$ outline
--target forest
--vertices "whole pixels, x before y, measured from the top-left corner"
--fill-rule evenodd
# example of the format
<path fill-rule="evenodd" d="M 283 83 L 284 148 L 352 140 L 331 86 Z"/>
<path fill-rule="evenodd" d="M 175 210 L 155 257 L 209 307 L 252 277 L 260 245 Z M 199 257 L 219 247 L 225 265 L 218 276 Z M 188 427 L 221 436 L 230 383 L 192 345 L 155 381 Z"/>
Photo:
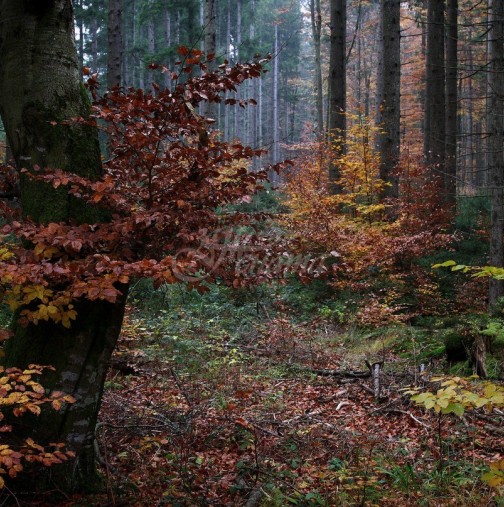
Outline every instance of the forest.
<path fill-rule="evenodd" d="M 504 506 L 504 1 L 489 0 L 0 0 L 0 506 L 246 507 L 319 506 Z"/>

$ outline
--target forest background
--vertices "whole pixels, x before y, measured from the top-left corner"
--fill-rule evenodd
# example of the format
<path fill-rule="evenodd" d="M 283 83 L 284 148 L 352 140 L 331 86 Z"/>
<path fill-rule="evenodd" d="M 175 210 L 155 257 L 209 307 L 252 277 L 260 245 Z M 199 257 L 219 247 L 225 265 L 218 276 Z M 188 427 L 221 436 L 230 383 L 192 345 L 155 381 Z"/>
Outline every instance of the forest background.
<path fill-rule="evenodd" d="M 173 114 L 155 99 L 181 86 L 170 143 L 185 136 L 196 152 L 217 146 L 230 157 L 215 159 L 215 167 L 227 167 L 219 178 L 243 178 L 232 189 L 224 182 L 214 202 L 204 190 L 170 197 L 170 204 L 195 227 L 180 245 L 200 253 L 215 248 L 224 257 L 168 275 L 163 264 L 122 264 L 117 276 L 104 284 L 89 276 L 62 288 L 29 274 L 30 266 L 70 259 L 87 259 L 70 217 L 68 228 L 19 226 L 18 177 L 10 158 L 20 159 L 3 136 L 6 251 L 1 250 L 4 276 L 16 265 L 9 246 L 12 233 L 33 244 L 35 255 L 13 279 L 3 278 L 6 328 L 15 311 L 29 328 L 48 323 L 79 330 L 81 300 L 118 304 L 123 284 L 131 284 L 121 338 L 110 361 L 99 419 L 93 422 L 93 446 L 108 493 L 85 497 L 98 505 L 123 501 L 141 505 L 399 505 L 500 504 L 504 474 L 502 431 L 504 336 L 503 312 L 504 128 L 504 16 L 499 2 L 445 1 L 319 1 L 218 0 L 171 2 L 155 0 L 74 1 L 74 33 L 78 62 L 95 97 L 104 165 L 113 178 L 128 159 L 143 164 L 159 147 L 136 139 L 126 160 L 118 132 L 130 103 L 139 109 L 128 128 L 143 133 L 141 122 L 157 121 L 154 104 L 160 105 L 159 116 Z M 44 402 L 66 415 L 79 405 L 78 388 L 58 392 L 58 383 L 32 381 L 43 373 L 6 345 L 7 365 L 23 369 L 6 371 L 5 382 L 39 394 L 28 399 L 9 399 L 20 414 L 39 413 Z M 72 454 L 34 428 L 42 423 L 25 423 L 34 439 L 4 445 L 1 473 L 12 480 L 29 462 L 38 461 L 56 471 Z M 103 187 L 57 172 L 40 177 L 55 186 L 77 185 L 85 199 L 121 208 L 121 188 L 104 179 Z M 57 485 L 68 492 L 61 504 L 75 505 L 95 467 L 93 463 L 74 484 Z M 4 498 L 31 502 L 33 486 L 19 486 L 21 479 L 5 484 Z M 228 214 L 259 218 L 222 230 L 217 217 Z M 40 223 L 60 221 L 23 201 L 24 218 L 37 216 Z M 207 225 L 190 202 L 218 206 Z M 213 87 L 190 81 L 215 71 L 223 73 Z M 227 242 L 243 247 L 236 259 L 222 245 Z M 123 186 L 127 203 L 135 202 L 131 187 Z M 52 349 L 45 364 L 59 365 Z M 260 260 L 251 263 L 248 241 Z M 247 66 L 260 54 L 262 67 Z M 270 183 L 260 183 L 266 169 Z M 56 442 L 67 438 L 61 430 Z"/>

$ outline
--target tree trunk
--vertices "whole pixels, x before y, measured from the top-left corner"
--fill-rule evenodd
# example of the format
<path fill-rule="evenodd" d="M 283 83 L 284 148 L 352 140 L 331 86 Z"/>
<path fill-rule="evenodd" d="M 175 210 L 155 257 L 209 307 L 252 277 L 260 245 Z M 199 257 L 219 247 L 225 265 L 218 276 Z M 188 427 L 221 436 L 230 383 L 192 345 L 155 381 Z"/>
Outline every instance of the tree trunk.
<path fill-rule="evenodd" d="M 240 59 L 240 49 L 242 41 L 242 29 L 241 31 L 242 18 L 241 14 L 242 10 L 242 0 L 237 0 L 236 7 L 236 37 L 234 41 L 234 61 L 239 63 Z M 235 110 L 234 121 L 234 133 L 235 137 L 241 141 L 243 135 L 242 130 L 243 116 L 241 107 L 236 107 L 235 105 L 234 112 Z M 238 87 L 236 94 L 237 100 L 241 99 L 243 92 L 242 87 Z"/>
<path fill-rule="evenodd" d="M 208 64 L 208 71 L 211 72 L 216 69 L 216 21 L 215 0 L 204 0 L 204 49 L 207 54 L 213 55 L 212 59 Z M 205 107 L 205 116 L 216 119 L 217 107 L 216 103 L 207 103 Z"/>
<path fill-rule="evenodd" d="M 116 86 L 120 86 L 121 82 L 122 44 L 122 26 L 121 22 L 122 12 L 122 0 L 109 0 L 108 5 L 108 44 L 107 67 L 107 86 L 109 90 Z"/>
<path fill-rule="evenodd" d="M 279 61 L 280 55 L 279 50 L 279 46 L 278 23 L 275 23 L 274 30 L 274 55 L 273 66 L 272 111 L 273 117 L 272 132 L 273 136 L 272 157 L 272 163 L 277 163 L 279 159 L 280 127 L 279 122 L 279 97 L 278 93 L 279 77 Z M 278 183 L 278 175 L 275 173 L 272 174 L 272 183 Z"/>
<path fill-rule="evenodd" d="M 165 43 L 165 48 L 169 48 L 171 45 L 171 15 L 169 9 L 167 8 L 164 13 L 165 20 L 164 25 L 165 29 L 164 33 Z M 165 72 L 164 77 L 165 75 L 165 85 L 166 89 L 169 89 L 171 85 L 171 81 L 170 72 Z M 171 64 L 169 60 L 167 62 L 167 67 L 171 69 Z"/>
<path fill-rule="evenodd" d="M 73 15 L 71 0 L 55 0 L 40 2 L 16 0 L 3 0 L 0 5 L 0 113 L 18 168 L 26 167 L 29 171 L 35 166 L 60 168 L 91 178 L 98 177 L 101 172 L 100 154 L 96 130 L 89 127 L 73 126 L 50 126 L 50 122 L 86 115 L 89 110 L 89 102 L 80 80 L 76 50 L 72 39 Z M 53 364 L 58 370 L 45 376 L 43 383 L 48 389 L 64 391 L 74 396 L 78 401 L 58 412 L 50 412 L 38 418 L 23 420 L 23 431 L 43 443 L 63 441 L 77 454 L 76 462 L 51 468 L 50 481 L 63 490 L 88 489 L 95 481 L 94 452 L 93 448 L 94 432 L 108 360 L 119 334 L 124 309 L 125 295 L 118 304 L 77 302 L 78 318 L 70 331 L 49 323 L 23 328 L 14 323 L 14 335 L 6 345 L 4 364 L 23 368 L 30 363 Z M 79 222 L 95 223 L 102 215 L 68 195 L 63 187 L 56 189 L 23 176 L 21 180 L 21 198 L 24 215 L 43 223 L 73 220 Z M 14 488 L 26 492 L 32 477 L 23 476 Z"/>
<path fill-rule="evenodd" d="M 457 113 L 458 109 L 457 78 L 458 54 L 457 50 L 458 42 L 458 0 L 447 0 L 447 18 L 446 41 L 446 132 L 445 155 L 446 171 L 444 179 L 444 188 L 447 204 L 455 207 L 456 201 L 457 159 Z"/>
<path fill-rule="evenodd" d="M 155 29 L 153 7 L 153 2 L 150 0 L 149 3 L 149 15 L 147 23 L 147 42 L 148 54 L 149 62 L 144 62 L 144 68 L 146 63 L 150 63 L 154 58 L 156 48 L 155 39 Z M 148 83 L 146 83 L 149 91 L 153 91 L 152 85 L 154 80 L 153 73 L 150 69 L 147 73 L 147 77 Z"/>
<path fill-rule="evenodd" d="M 444 0 L 428 0 L 427 41 L 425 122 L 424 143 L 424 152 L 426 163 L 430 166 L 434 175 L 444 177 L 445 165 L 445 110 L 445 96 L 444 19 Z"/>
<path fill-rule="evenodd" d="M 380 155 L 380 179 L 389 184 L 384 189 L 381 197 L 398 197 L 399 192 L 398 177 L 395 172 L 399 163 L 400 151 L 400 0 L 381 0 L 381 67 L 378 82 L 378 107 L 377 122 L 382 129 L 378 141 L 378 147 Z"/>
<path fill-rule="evenodd" d="M 335 138 L 340 140 L 335 151 L 335 156 L 341 155 L 344 151 L 344 147 L 346 124 L 346 0 L 330 0 L 330 51 L 329 74 L 329 108 L 328 137 L 330 144 Z M 340 174 L 337 164 L 331 163 L 329 169 L 330 191 L 334 194 L 340 193 L 341 189 L 339 184 Z"/>
<path fill-rule="evenodd" d="M 93 72 L 98 72 L 99 68 L 98 67 L 98 23 L 97 18 L 93 17 L 90 28 L 91 46 L 91 56 L 92 68 Z"/>
<path fill-rule="evenodd" d="M 322 21 L 320 0 L 310 0 L 311 22 L 315 56 L 315 82 L 314 84 L 316 100 L 316 129 L 319 136 L 322 135 L 324 127 L 323 122 L 323 96 L 322 81 L 321 58 L 321 33 Z"/>
<path fill-rule="evenodd" d="M 504 104 L 504 47 L 503 43 L 504 29 L 504 5 L 501 0 L 492 0 L 490 7 L 490 78 L 491 102 L 489 123 L 490 131 L 489 176 L 491 207 L 490 265 L 500 267 L 504 266 L 504 249 L 503 242 L 504 212 Z M 499 298 L 504 297 L 504 281 L 491 279 L 489 293 L 489 302 L 491 311 L 497 310 L 495 306 Z"/>

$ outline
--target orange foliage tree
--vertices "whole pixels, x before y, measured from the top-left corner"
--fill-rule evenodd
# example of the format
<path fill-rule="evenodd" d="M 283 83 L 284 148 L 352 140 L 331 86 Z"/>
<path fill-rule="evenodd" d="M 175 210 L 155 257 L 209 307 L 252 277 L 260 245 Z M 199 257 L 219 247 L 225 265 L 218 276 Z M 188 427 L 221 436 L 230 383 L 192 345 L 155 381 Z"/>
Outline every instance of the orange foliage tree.
<path fill-rule="evenodd" d="M 284 188 L 286 203 L 290 211 L 284 218 L 284 224 L 292 231 L 304 237 L 311 246 L 316 245 L 322 252 L 331 252 L 339 258 L 334 267 L 335 279 L 332 283 L 339 290 L 351 289 L 362 297 L 357 318 L 362 324 L 378 324 L 403 321 L 418 313 L 439 311 L 439 289 L 433 276 L 418 266 L 413 261 L 438 249 L 447 247 L 457 236 L 449 232 L 452 217 L 438 198 L 439 182 L 427 172 L 420 161 L 403 156 L 400 172 L 400 198 L 380 201 L 380 193 L 386 183 L 379 179 L 378 157 L 373 148 L 373 140 L 378 130 L 368 121 L 354 118 L 347 139 L 346 154 L 333 162 L 339 165 L 341 177 L 339 182 L 342 192 L 337 195 L 330 195 L 328 188 L 327 166 L 333 155 L 332 147 L 314 143 L 303 146 L 305 154 L 299 158 L 286 177 Z M 388 218 L 387 209 L 394 208 L 394 221 Z M 415 294 L 411 293 L 414 286 L 419 287 Z"/>
<path fill-rule="evenodd" d="M 34 167 L 32 171 L 22 170 L 25 178 L 67 193 L 90 212 L 85 219 L 38 223 L 27 218 L 10 220 L 3 228 L 3 246 L 0 252 L 0 278 L 3 299 L 17 314 L 15 337 L 9 339 L 6 348 L 6 363 L 10 365 L 39 362 L 54 364 L 57 372 L 50 372 L 46 384 L 48 391 L 65 391 L 75 393 L 76 402 L 60 411 L 59 417 L 43 418 L 26 427 L 29 434 L 43 443 L 75 438 L 69 444 L 81 464 L 79 471 L 83 485 L 94 476 L 94 425 L 99 407 L 108 356 L 96 355 L 96 366 L 82 366 L 91 356 L 87 348 L 79 347 L 83 315 L 91 315 L 93 329 L 110 314 L 116 303 L 124 304 L 130 279 L 151 278 L 155 284 L 187 282 L 189 287 L 204 292 L 208 281 L 219 279 L 236 287 L 255 281 L 258 270 L 247 270 L 238 264 L 240 251 L 253 255 L 256 263 L 267 264 L 275 255 L 276 247 L 254 233 L 254 223 L 264 218 L 230 210 L 227 205 L 249 201 L 269 172 L 279 170 L 282 164 L 251 173 L 247 168 L 249 161 L 263 152 L 237 143 L 225 143 L 209 133 L 209 121 L 197 113 L 200 102 L 225 102 L 229 105 L 247 106 L 247 100 L 223 99 L 225 92 L 234 91 L 242 82 L 260 76 L 263 62 L 257 60 L 248 64 L 224 65 L 210 73 L 201 51 L 181 48 L 181 77 L 172 72 L 173 88 L 146 93 L 142 90 L 112 90 L 102 99 L 98 98 L 96 76 L 90 76 L 88 83 L 95 99 L 91 118 L 76 118 L 63 122 L 54 122 L 53 129 L 73 128 L 78 125 L 104 128 L 107 133 L 110 156 L 100 177 L 94 179 L 53 167 Z M 250 227 L 245 246 L 235 231 L 243 226 Z M 72 476 L 78 467 L 74 467 L 60 480 L 74 488 Z M 111 354 L 117 334 L 99 338 L 108 341 L 107 354 Z"/>

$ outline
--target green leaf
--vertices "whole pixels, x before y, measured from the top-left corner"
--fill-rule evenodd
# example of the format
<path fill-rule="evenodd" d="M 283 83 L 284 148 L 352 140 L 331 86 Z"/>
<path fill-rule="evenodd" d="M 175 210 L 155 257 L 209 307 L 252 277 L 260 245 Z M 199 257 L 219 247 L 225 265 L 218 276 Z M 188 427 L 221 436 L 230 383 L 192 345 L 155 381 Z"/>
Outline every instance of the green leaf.
<path fill-rule="evenodd" d="M 464 272 L 467 272 L 469 269 L 469 267 L 465 265 L 456 265 L 451 268 L 451 271 L 457 271 L 464 270 Z"/>
<path fill-rule="evenodd" d="M 462 417 L 464 413 L 464 408 L 461 404 L 457 403 L 450 403 L 443 411 L 443 413 L 453 413 L 459 417 Z"/>
<path fill-rule="evenodd" d="M 456 262 L 452 260 L 449 260 L 442 263 L 436 264 L 433 265 L 432 268 L 435 269 L 442 267 L 447 267 L 456 266 L 457 264 Z"/>

